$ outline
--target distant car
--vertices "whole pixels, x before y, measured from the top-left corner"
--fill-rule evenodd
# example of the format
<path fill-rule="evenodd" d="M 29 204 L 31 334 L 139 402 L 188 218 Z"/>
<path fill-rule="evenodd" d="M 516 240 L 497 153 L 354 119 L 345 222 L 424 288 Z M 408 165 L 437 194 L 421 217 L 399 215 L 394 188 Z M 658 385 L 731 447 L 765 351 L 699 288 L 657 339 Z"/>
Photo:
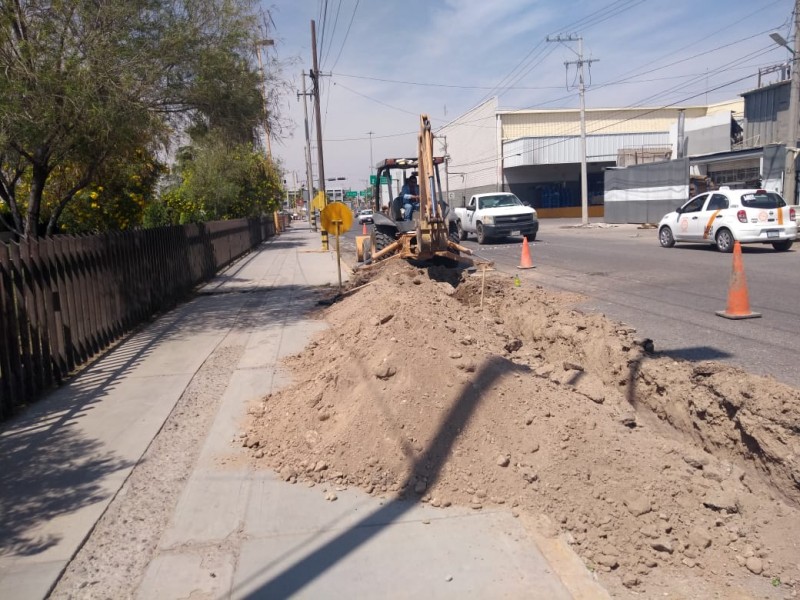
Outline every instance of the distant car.
<path fill-rule="evenodd" d="M 364 209 L 359 212 L 357 217 L 359 224 L 368 223 L 373 223 L 373 211 L 369 209 Z"/>
<path fill-rule="evenodd" d="M 778 251 L 788 251 L 797 237 L 798 226 L 795 208 L 787 206 L 780 194 L 760 189 L 731 189 L 723 187 L 718 190 L 697 195 L 675 211 L 664 216 L 659 223 L 659 242 L 664 247 L 672 247 L 677 242 L 703 243 L 714 244 L 720 252 L 732 252 L 735 240 L 745 244 L 755 243 L 770 244 Z"/>

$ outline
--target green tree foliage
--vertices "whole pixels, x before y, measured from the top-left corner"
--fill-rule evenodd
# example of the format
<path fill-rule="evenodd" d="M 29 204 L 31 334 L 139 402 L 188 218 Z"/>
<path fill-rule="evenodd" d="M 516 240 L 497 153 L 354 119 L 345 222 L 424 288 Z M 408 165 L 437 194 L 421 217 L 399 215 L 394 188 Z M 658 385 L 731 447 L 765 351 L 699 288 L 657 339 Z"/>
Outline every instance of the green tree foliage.
<path fill-rule="evenodd" d="M 175 171 L 177 176 L 174 181 L 161 195 L 170 217 L 179 223 L 258 216 L 278 209 L 283 193 L 280 176 L 277 167 L 249 144 L 232 144 L 223 140 L 220 135 L 207 135 L 179 153 Z"/>
<path fill-rule="evenodd" d="M 188 123 L 199 136 L 218 129 L 240 144 L 252 139 L 254 129 L 265 116 L 259 97 L 258 77 L 247 58 L 252 52 L 254 25 L 251 0 L 3 0 L 0 4 L 0 126 L 0 216 L 6 226 L 22 235 L 33 236 L 46 221 L 48 233 L 54 231 L 69 204 L 77 203 L 67 220 L 72 227 L 94 200 L 118 204 L 123 213 L 133 208 L 124 206 L 128 189 L 102 177 L 112 166 L 125 164 L 140 151 L 152 154 L 164 147 L 172 132 Z M 83 228 L 109 225 L 110 204 L 105 217 L 82 224 Z M 118 227 L 131 220 L 123 217 L 111 219 Z M 123 196 L 111 196 L 112 187 Z"/>

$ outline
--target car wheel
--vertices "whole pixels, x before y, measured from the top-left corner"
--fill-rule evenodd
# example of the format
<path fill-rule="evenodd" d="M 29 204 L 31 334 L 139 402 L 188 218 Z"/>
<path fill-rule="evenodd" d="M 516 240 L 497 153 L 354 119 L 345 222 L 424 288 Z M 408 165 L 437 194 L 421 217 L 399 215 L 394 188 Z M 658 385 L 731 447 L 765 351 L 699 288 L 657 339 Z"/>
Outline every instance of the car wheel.
<path fill-rule="evenodd" d="M 716 236 L 716 246 L 719 251 L 725 253 L 729 253 L 733 251 L 735 240 L 730 230 L 724 228 L 719 230 Z"/>
<path fill-rule="evenodd" d="M 467 232 L 463 230 L 462 226 L 460 221 L 458 221 L 456 227 L 457 225 L 458 237 L 459 241 L 462 241 L 467 240 L 468 235 Z"/>
<path fill-rule="evenodd" d="M 668 226 L 665 226 L 660 229 L 659 234 L 659 241 L 661 246 L 667 248 L 672 248 L 675 244 L 675 240 L 671 230 Z"/>
<path fill-rule="evenodd" d="M 477 240 L 480 245 L 485 244 L 487 239 L 484 230 L 482 223 L 477 223 L 476 228 L 476 234 Z"/>
<path fill-rule="evenodd" d="M 772 245 L 776 251 L 783 252 L 787 251 L 791 248 L 793 244 L 793 240 L 785 240 L 778 242 L 773 242 Z"/>
<path fill-rule="evenodd" d="M 536 239 L 537 234 L 535 233 L 531 234 L 525 234 L 524 237 L 530 242 L 534 242 Z"/>

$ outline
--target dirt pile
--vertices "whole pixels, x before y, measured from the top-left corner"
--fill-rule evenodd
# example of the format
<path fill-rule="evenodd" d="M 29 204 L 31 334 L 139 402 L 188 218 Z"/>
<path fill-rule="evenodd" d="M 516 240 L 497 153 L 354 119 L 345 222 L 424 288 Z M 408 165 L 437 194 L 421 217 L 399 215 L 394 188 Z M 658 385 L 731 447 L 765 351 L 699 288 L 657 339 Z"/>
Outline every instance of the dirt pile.
<path fill-rule="evenodd" d="M 791 597 L 800 578 L 800 440 L 800 392 L 774 381 L 719 364 L 679 362 L 653 352 L 652 341 L 637 339 L 633 329 L 570 308 L 578 298 L 514 285 L 513 279 L 493 273 L 469 275 L 434 267 L 424 269 L 391 260 L 371 270 L 369 283 L 324 311 L 331 328 L 288 362 L 299 382 L 253 407 L 242 441 L 257 466 L 273 468 L 286 480 L 327 483 L 326 493 L 338 486 L 359 485 L 370 493 L 415 498 L 434 506 L 469 505 L 477 510 L 492 505 L 546 517 L 614 594 L 621 596 L 670 590 L 670 597 Z"/>

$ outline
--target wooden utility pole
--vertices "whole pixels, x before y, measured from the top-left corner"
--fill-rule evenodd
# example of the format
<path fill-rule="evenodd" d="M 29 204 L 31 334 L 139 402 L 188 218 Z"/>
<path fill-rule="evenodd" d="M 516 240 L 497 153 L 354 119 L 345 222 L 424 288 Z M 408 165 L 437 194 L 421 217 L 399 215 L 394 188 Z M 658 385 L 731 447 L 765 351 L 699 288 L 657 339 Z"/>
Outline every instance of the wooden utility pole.
<path fill-rule="evenodd" d="M 313 68 L 311 75 L 313 85 L 312 92 L 314 99 L 314 103 L 316 124 L 318 162 L 319 190 L 323 195 L 324 200 L 324 204 L 327 204 L 327 198 L 325 186 L 322 135 L 321 109 L 320 106 L 320 74 L 318 66 L 318 61 L 316 39 L 315 21 L 311 19 L 311 27 Z M 322 250 L 328 250 L 328 232 L 323 229 L 321 230 L 322 246 Z"/>

